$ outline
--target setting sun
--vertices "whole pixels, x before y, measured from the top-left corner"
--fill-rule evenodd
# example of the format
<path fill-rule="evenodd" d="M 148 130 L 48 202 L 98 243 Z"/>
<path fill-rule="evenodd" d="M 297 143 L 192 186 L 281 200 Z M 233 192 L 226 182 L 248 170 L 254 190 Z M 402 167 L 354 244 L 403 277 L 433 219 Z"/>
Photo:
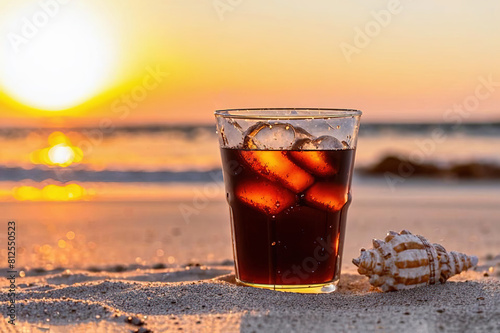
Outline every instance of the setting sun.
<path fill-rule="evenodd" d="M 3 19 L 3 24 L 9 27 L 8 42 L 0 53 L 0 70 L 3 74 L 0 79 L 4 92 L 21 103 L 33 108 L 51 111 L 58 111 L 77 106 L 98 94 L 109 87 L 116 59 L 113 41 L 107 32 L 89 6 L 71 3 L 54 8 L 52 17 L 40 8 L 20 5 L 16 7 L 19 12 L 26 13 L 25 20 L 19 20 L 20 15 L 14 11 L 11 16 Z"/>

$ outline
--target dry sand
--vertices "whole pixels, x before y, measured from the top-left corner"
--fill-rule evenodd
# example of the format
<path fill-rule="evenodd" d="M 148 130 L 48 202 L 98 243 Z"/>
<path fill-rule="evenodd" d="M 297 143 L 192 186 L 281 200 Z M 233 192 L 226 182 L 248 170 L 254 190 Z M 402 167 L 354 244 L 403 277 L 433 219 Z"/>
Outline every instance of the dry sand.
<path fill-rule="evenodd" d="M 167 332 L 171 331 L 204 332 L 302 332 L 306 331 L 323 332 L 496 332 L 500 331 L 500 280 L 495 275 L 486 277 L 484 270 L 490 266 L 484 265 L 481 272 L 469 271 L 453 278 L 444 285 L 437 285 L 399 292 L 383 293 L 372 289 L 365 278 L 352 271 L 343 274 L 338 292 L 323 295 L 295 294 L 239 286 L 235 284 L 231 266 L 205 267 L 190 267 L 186 269 L 141 270 L 116 273 L 64 272 L 58 274 L 25 278 L 18 292 L 17 313 L 19 320 L 15 328 L 5 322 L 0 325 L 1 332 L 116 332 L 139 331 Z M 0 308 L 6 314 L 6 293 L 2 288 Z M 167 282 L 182 280 L 185 282 Z"/>

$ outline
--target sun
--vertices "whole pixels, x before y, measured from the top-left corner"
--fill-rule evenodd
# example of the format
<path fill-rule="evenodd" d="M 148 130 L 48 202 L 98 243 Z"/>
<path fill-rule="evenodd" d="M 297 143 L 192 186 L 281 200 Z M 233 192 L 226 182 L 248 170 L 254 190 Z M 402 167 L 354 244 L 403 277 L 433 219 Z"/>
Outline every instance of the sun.
<path fill-rule="evenodd" d="M 111 85 L 116 63 L 116 55 L 115 44 L 107 26 L 99 21 L 99 16 L 89 7 L 79 2 L 70 2 L 63 5 L 55 0 L 54 4 L 59 4 L 59 8 L 52 8 L 52 12 L 36 2 L 28 7 L 13 8 L 6 18 L 2 18 L 3 31 L 7 32 L 7 38 L 0 51 L 0 84 L 5 92 L 12 98 L 23 104 L 32 108 L 50 111 L 65 110 L 79 105 L 100 93 Z"/>

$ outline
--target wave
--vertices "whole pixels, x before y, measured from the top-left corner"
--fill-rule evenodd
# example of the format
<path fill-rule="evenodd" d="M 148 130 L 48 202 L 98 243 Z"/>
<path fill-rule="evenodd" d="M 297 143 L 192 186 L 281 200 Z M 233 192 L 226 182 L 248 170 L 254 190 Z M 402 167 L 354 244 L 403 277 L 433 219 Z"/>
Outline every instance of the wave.
<path fill-rule="evenodd" d="M 362 122 L 360 129 L 360 136 L 368 136 L 392 133 L 400 135 L 417 134 L 423 134 L 430 133 L 436 129 L 442 130 L 444 134 L 460 133 L 473 136 L 500 136 L 500 122 L 470 123 L 457 124 L 447 123 L 370 123 Z M 133 135 L 139 135 L 161 133 L 175 133 L 190 138 L 196 137 L 201 134 L 212 133 L 215 135 L 215 125 L 200 125 L 196 124 L 180 125 L 174 125 L 160 124 L 158 125 L 126 126 L 117 127 L 102 133 L 105 136 L 114 136 L 122 134 Z M 12 139 L 25 137 L 33 132 L 50 133 L 59 130 L 64 132 L 73 131 L 83 133 L 97 129 L 94 127 L 74 127 L 72 128 L 0 128 L 0 137 L 8 139 Z"/>
<path fill-rule="evenodd" d="M 0 128 L 0 138 L 11 139 L 23 138 L 27 136 L 31 133 L 37 133 L 47 135 L 55 131 L 67 132 L 92 133 L 98 129 L 104 137 L 111 137 L 119 135 L 139 135 L 163 133 L 174 133 L 191 138 L 201 134 L 205 134 L 208 132 L 215 133 L 215 125 L 199 125 L 194 124 L 190 125 L 153 125 L 131 126 L 126 126 L 114 127 L 113 129 L 101 130 L 97 127 L 53 127 L 49 128 L 43 127 L 38 128 L 32 127 L 9 128 L 11 127 Z"/>
<path fill-rule="evenodd" d="M 28 179 L 38 182 L 51 179 L 64 183 L 73 181 L 92 182 L 156 182 L 160 183 L 167 182 L 223 182 L 221 169 L 214 169 L 206 171 L 184 171 L 180 172 L 170 171 L 157 171 L 153 172 L 141 171 L 125 171 L 105 170 L 101 171 L 61 169 L 44 169 L 40 168 L 26 169 L 15 167 L 0 167 L 0 181 L 19 181 Z"/>
<path fill-rule="evenodd" d="M 470 136 L 500 136 L 500 122 L 476 123 L 465 123 L 461 124 L 445 123 L 365 123 L 361 122 L 360 129 L 360 136 L 368 136 L 393 133 L 399 135 L 410 135 L 421 134 L 423 135 L 431 133 L 436 130 L 440 130 L 444 134 L 448 135 L 460 133 Z"/>

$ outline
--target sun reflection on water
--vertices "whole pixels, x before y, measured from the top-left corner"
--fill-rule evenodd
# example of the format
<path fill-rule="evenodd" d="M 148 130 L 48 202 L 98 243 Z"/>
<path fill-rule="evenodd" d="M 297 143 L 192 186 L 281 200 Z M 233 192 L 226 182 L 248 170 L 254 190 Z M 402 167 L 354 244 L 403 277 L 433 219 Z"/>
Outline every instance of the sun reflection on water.
<path fill-rule="evenodd" d="M 79 147 L 73 146 L 69 138 L 61 132 L 57 131 L 50 134 L 48 141 L 49 147 L 36 150 L 30 154 L 30 161 L 35 164 L 42 164 L 50 166 L 68 167 L 74 163 L 78 163 L 82 161 L 83 157 L 83 152 Z"/>
<path fill-rule="evenodd" d="M 21 186 L 13 188 L 13 194 L 15 199 L 21 201 L 65 201 L 84 200 L 90 198 L 90 193 L 83 187 L 77 184 L 70 184 L 62 186 L 52 184 L 42 187 L 44 188 L 39 188 L 32 186 Z"/>

